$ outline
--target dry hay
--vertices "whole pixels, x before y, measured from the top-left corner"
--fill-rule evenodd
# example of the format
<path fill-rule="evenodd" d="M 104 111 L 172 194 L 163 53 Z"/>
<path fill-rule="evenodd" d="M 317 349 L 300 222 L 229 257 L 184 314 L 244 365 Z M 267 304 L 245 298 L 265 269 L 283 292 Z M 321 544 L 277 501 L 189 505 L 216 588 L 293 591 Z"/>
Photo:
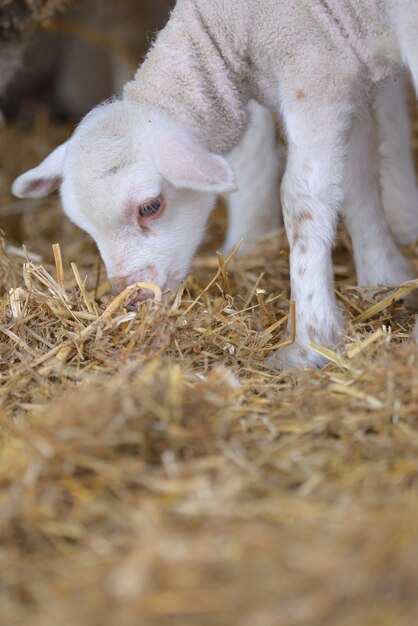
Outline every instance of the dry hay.
<path fill-rule="evenodd" d="M 340 626 L 412 626 L 418 619 L 418 455 L 418 363 L 416 347 L 408 342 L 412 314 L 392 298 L 373 308 L 377 301 L 356 287 L 347 237 L 342 233 L 335 257 L 337 293 L 348 322 L 345 351 L 321 371 L 272 372 L 265 365 L 265 356 L 281 341 L 288 312 L 288 258 L 282 233 L 266 238 L 258 253 L 226 262 L 212 252 L 197 257 L 192 275 L 172 300 L 143 304 L 137 315 L 123 308 L 123 299 L 111 294 L 93 244 L 61 216 L 56 198 L 43 202 L 15 202 L 6 191 L 12 178 L 68 133 L 41 118 L 32 134 L 8 128 L 0 136 L 2 222 L 9 236 L 0 253 L 1 321 L 0 590 L 0 624 L 41 626 L 72 625 L 271 626 L 301 625 Z M 211 237 L 224 221 L 219 211 L 213 218 Z M 13 237 L 28 244 L 26 252 L 10 245 Z M 407 252 L 415 259 L 417 249 L 412 245 Z M 50 243 L 60 241 L 54 256 Z"/>

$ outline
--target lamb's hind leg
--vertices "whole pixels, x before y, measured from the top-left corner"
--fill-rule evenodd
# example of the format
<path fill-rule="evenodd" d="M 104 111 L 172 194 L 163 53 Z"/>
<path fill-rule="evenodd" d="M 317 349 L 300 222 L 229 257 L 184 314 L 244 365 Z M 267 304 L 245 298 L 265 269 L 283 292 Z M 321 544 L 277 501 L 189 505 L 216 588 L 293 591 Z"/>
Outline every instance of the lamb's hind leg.
<path fill-rule="evenodd" d="M 378 124 L 380 161 L 380 175 L 383 205 L 393 234 L 396 241 L 401 244 L 406 244 L 418 238 L 418 188 L 411 147 L 411 131 L 408 107 L 407 86 L 405 76 L 401 75 L 387 78 L 378 85 L 375 100 L 375 107 Z"/>
<path fill-rule="evenodd" d="M 343 174 L 345 150 L 345 140 L 351 108 L 348 92 L 344 95 L 342 86 L 334 86 L 332 81 L 324 80 L 320 83 L 328 85 L 329 91 L 323 89 L 320 93 L 313 84 L 309 99 L 304 90 L 292 88 L 293 96 L 282 102 L 289 143 L 288 162 L 282 185 L 282 203 L 284 220 L 290 248 L 291 297 L 296 303 L 296 342 L 279 350 L 270 357 L 270 363 L 279 368 L 298 365 L 321 366 L 326 360 L 310 347 L 311 341 L 334 349 L 339 343 L 344 326 L 343 318 L 336 301 L 333 280 L 332 249 L 335 237 L 335 228 L 343 197 Z"/>
<path fill-rule="evenodd" d="M 347 191 L 343 211 L 352 240 L 358 284 L 373 287 L 380 285 L 391 286 L 414 278 L 414 274 L 408 262 L 398 249 L 391 232 L 382 206 L 377 173 L 379 163 L 376 134 L 376 124 L 370 108 L 366 103 L 361 103 L 353 120 L 349 141 L 345 179 Z"/>
<path fill-rule="evenodd" d="M 250 106 L 251 121 L 241 144 L 230 154 L 230 160 L 236 175 L 238 191 L 229 195 L 227 200 L 228 206 L 229 225 L 224 247 L 224 253 L 228 252 L 243 238 L 239 253 L 244 252 L 254 245 L 259 237 L 269 231 L 278 227 L 281 222 L 280 193 L 279 189 L 281 176 L 284 170 L 285 156 L 285 147 L 276 143 L 274 119 L 271 112 L 257 103 L 253 101 Z"/>

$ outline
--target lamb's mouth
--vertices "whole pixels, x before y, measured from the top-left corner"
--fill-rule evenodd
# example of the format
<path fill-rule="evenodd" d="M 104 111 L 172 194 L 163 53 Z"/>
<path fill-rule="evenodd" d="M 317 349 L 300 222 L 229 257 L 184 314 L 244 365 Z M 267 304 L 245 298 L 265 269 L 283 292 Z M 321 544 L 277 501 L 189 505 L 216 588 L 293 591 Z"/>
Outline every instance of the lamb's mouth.
<path fill-rule="evenodd" d="M 127 305 L 128 310 L 135 310 L 143 303 L 149 300 L 153 300 L 154 299 L 158 301 L 166 298 L 171 294 L 176 291 L 179 286 L 181 281 L 173 279 L 168 279 L 164 286 L 160 288 L 159 287 L 154 290 L 145 288 L 140 288 L 135 292 L 134 292 Z"/>
<path fill-rule="evenodd" d="M 155 292 L 149 289 L 139 289 L 133 297 L 129 301 L 127 305 L 127 309 L 133 308 L 137 308 L 137 306 L 148 300 L 155 299 Z"/>

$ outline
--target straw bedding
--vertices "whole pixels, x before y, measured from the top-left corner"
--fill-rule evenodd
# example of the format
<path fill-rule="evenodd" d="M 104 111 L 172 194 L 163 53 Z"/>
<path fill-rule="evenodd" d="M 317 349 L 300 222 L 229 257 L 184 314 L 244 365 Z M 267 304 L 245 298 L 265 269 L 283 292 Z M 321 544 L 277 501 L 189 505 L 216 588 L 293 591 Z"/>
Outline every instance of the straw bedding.
<path fill-rule="evenodd" d="M 273 372 L 265 366 L 266 355 L 281 342 L 289 309 L 287 248 L 282 232 L 265 239 L 257 252 L 242 259 L 225 260 L 214 252 L 225 217 L 220 209 L 214 214 L 207 241 L 182 289 L 168 301 L 143 304 L 137 314 L 123 307 L 128 294 L 112 296 L 94 245 L 60 214 L 57 199 L 16 203 L 7 192 L 11 180 L 69 133 L 66 128 L 53 127 L 42 114 L 30 132 L 8 127 L 0 134 L 0 206 L 6 238 L 0 251 L 0 377 L 0 624 L 42 626 L 147 626 L 285 626 L 289 625 L 352 626 L 412 626 L 418 619 L 418 386 L 417 348 L 407 339 L 414 318 L 399 300 L 376 298 L 356 287 L 349 242 L 342 230 L 335 255 L 337 295 L 349 321 L 343 355 L 329 354 L 330 364 L 321 371 Z M 406 252 L 415 260 L 417 249 L 413 244 Z"/>

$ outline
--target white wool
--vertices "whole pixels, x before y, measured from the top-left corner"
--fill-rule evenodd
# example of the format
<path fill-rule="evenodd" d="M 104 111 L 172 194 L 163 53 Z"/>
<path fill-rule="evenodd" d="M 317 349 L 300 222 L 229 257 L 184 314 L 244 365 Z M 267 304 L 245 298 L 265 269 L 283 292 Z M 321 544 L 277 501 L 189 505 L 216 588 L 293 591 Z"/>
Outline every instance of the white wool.
<path fill-rule="evenodd" d="M 293 82 L 307 83 L 320 92 L 332 75 L 339 73 L 345 79 L 367 72 L 382 77 L 391 72 L 400 59 L 393 37 L 390 33 L 381 0 L 332 0 L 339 5 L 345 5 L 346 12 L 358 17 L 358 30 L 355 47 L 361 49 L 361 60 L 333 29 L 326 29 L 326 23 L 317 8 L 324 0 L 305 0 L 295 3 L 273 0 L 246 0 L 242 2 L 223 2 L 219 0 L 178 0 L 168 24 L 160 34 L 134 79 L 125 86 L 124 93 L 125 98 L 159 107 L 190 129 L 212 150 L 226 154 L 235 146 L 246 122 L 245 103 L 252 97 L 273 108 L 277 108 L 278 91 L 288 78 Z"/>
<path fill-rule="evenodd" d="M 225 157 L 239 145 L 248 154 L 252 141 L 242 141 L 249 120 L 249 102 L 254 100 L 282 116 L 288 144 L 288 161 L 282 184 L 282 211 L 290 248 L 291 293 L 296 303 L 296 343 L 272 355 L 271 362 L 278 367 L 322 364 L 322 359 L 309 347 L 312 341 L 335 349 L 343 337 L 344 323 L 335 298 L 331 255 L 338 215 L 343 214 L 351 234 L 359 281 L 365 285 L 394 284 L 412 278 L 412 270 L 397 248 L 384 214 L 378 183 L 378 139 L 374 121 L 373 102 L 385 80 L 400 73 L 403 65 L 411 71 L 414 82 L 418 86 L 418 0 L 302 0 L 292 3 L 284 0 L 180 0 L 134 79 L 125 86 L 123 100 L 105 104 L 88 115 L 66 146 L 51 159 L 18 179 L 13 189 L 17 195 L 44 195 L 57 186 L 57 173 L 63 177 L 61 192 L 65 212 L 96 239 L 111 277 L 119 288 L 131 281 L 152 280 L 163 287 L 174 287 L 184 277 L 203 234 L 206 220 L 218 192 L 234 192 L 237 178 Z M 140 206 L 158 197 L 164 197 L 165 211 L 145 227 L 137 222 Z M 274 177 L 266 169 L 265 184 L 274 186 Z M 377 95 L 376 102 L 377 118 L 384 119 Z M 382 142 L 383 159 L 388 151 Z M 272 197 L 266 192 L 266 205 Z"/>

